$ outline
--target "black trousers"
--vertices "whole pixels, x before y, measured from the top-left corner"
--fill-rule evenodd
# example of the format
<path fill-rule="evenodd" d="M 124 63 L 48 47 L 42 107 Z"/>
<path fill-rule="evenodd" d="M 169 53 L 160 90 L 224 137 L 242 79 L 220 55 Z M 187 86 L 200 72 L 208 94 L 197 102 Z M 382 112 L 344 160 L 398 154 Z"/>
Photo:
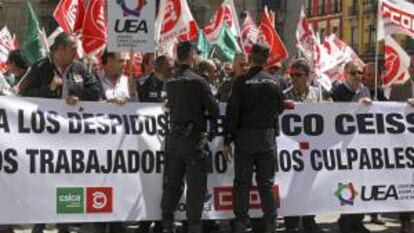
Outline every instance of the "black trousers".
<path fill-rule="evenodd" d="M 184 178 L 187 186 L 186 195 L 186 212 L 189 232 L 201 232 L 201 219 L 204 203 L 204 199 L 207 187 L 207 171 L 205 168 L 206 165 L 203 156 L 205 145 L 200 144 L 201 135 L 191 135 L 188 137 L 181 137 L 170 134 L 168 137 L 168 141 L 166 147 L 166 166 L 164 180 L 164 187 L 161 204 L 163 225 L 166 226 L 172 223 L 174 216 L 174 212 L 176 209 L 182 193 L 182 187 Z"/>
<path fill-rule="evenodd" d="M 340 229 L 342 229 L 343 232 L 350 231 L 351 231 L 359 226 L 363 224 L 363 222 L 364 214 L 342 214 L 339 219 L 338 221 Z"/>
<path fill-rule="evenodd" d="M 315 215 L 310 215 L 306 216 L 296 216 L 284 217 L 284 219 L 285 225 L 287 229 L 298 229 L 300 224 L 300 219 L 302 219 L 302 225 L 305 227 L 310 225 L 314 223 L 314 221 Z"/>
<path fill-rule="evenodd" d="M 275 150 L 270 150 L 263 152 L 250 153 L 238 150 L 236 146 L 236 151 L 234 159 L 235 173 L 233 196 L 233 200 L 234 212 L 236 220 L 243 223 L 247 223 L 249 216 L 248 216 L 250 192 L 252 184 L 252 176 L 255 168 L 256 176 L 256 181 L 259 193 L 262 203 L 262 209 L 264 214 L 263 218 L 266 224 L 270 224 L 273 225 L 277 217 L 276 208 L 276 204 L 273 191 L 274 178 L 275 174 Z"/>

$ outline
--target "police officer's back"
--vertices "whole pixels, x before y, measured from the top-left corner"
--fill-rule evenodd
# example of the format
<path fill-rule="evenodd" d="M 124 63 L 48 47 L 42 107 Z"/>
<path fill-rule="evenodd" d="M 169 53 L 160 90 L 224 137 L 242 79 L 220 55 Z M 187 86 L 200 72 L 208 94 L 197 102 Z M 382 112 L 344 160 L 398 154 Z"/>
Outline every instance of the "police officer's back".
<path fill-rule="evenodd" d="M 173 214 L 176 209 L 181 193 L 182 180 L 186 177 L 187 191 L 187 206 L 188 232 L 193 233 L 201 233 L 201 218 L 207 181 L 207 166 L 208 161 L 205 156 L 204 149 L 206 145 L 203 136 L 207 129 L 207 119 L 217 119 L 219 115 L 219 111 L 218 104 L 215 100 L 208 85 L 203 78 L 192 71 L 191 67 L 196 55 L 195 47 L 188 42 L 181 42 L 177 47 L 177 53 L 180 66 L 173 77 L 167 81 L 167 105 L 170 110 L 170 130 L 166 149 L 167 151 L 164 190 L 161 203 L 163 224 L 165 232 L 172 232 L 172 222 L 174 218 Z"/>
<path fill-rule="evenodd" d="M 264 213 L 265 227 L 264 232 L 269 233 L 275 231 L 276 208 L 272 190 L 274 179 L 275 170 L 274 166 L 275 146 L 275 137 L 276 133 L 278 116 L 283 110 L 283 97 L 276 82 L 271 75 L 263 71 L 263 67 L 267 60 L 269 52 L 268 46 L 261 44 L 255 44 L 252 49 L 251 62 L 252 67 L 246 75 L 241 76 L 235 80 L 226 113 L 225 126 L 225 147 L 223 152 L 228 158 L 229 147 L 230 143 L 235 142 L 235 173 L 233 198 L 235 218 L 233 233 L 244 233 L 248 219 L 249 194 L 251 186 L 251 182 L 254 166 L 256 169 L 256 179 L 260 195 L 262 199 L 262 208 Z"/>

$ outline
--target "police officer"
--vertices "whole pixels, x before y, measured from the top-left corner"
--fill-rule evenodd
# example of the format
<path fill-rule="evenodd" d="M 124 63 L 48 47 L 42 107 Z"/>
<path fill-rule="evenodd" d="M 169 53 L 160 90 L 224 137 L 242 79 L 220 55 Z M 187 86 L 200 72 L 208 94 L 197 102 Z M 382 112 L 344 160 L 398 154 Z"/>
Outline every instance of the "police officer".
<path fill-rule="evenodd" d="M 206 146 L 205 133 L 207 130 L 207 119 L 217 120 L 219 113 L 218 103 L 216 102 L 208 85 L 203 78 L 192 71 L 192 65 L 197 58 L 197 54 L 196 47 L 189 42 L 180 42 L 177 47 L 177 54 L 179 65 L 178 69 L 173 77 L 167 81 L 167 103 L 166 107 L 170 109 L 170 119 L 168 139 L 166 147 L 166 164 L 163 195 L 161 204 L 163 225 L 164 231 L 168 233 L 173 232 L 174 211 L 176 210 L 182 191 L 182 182 L 185 176 L 186 178 L 187 191 L 186 195 L 187 199 L 186 204 L 187 209 L 188 233 L 201 233 L 201 216 L 203 207 L 205 192 L 207 188 L 207 174 L 211 168 L 211 159 L 206 151 Z"/>
<path fill-rule="evenodd" d="M 241 76 L 234 81 L 232 91 L 226 111 L 225 126 L 225 139 L 223 151 L 224 156 L 229 160 L 232 156 L 232 152 L 230 145 L 233 141 L 235 145 L 234 167 L 235 171 L 233 201 L 235 220 L 233 227 L 233 233 L 244 233 L 249 218 L 248 214 L 249 204 L 249 194 L 252 184 L 252 180 L 253 168 L 255 168 L 257 185 L 262 203 L 262 207 L 264 215 L 265 233 L 270 233 L 275 231 L 275 222 L 277 215 L 275 201 L 272 189 L 274 181 L 275 169 L 275 158 L 276 146 L 275 140 L 278 116 L 283 110 L 283 96 L 276 82 L 271 75 L 262 70 L 268 58 L 269 52 L 269 48 L 265 44 L 258 43 L 253 46 L 250 61 L 251 68 L 247 74 Z"/>

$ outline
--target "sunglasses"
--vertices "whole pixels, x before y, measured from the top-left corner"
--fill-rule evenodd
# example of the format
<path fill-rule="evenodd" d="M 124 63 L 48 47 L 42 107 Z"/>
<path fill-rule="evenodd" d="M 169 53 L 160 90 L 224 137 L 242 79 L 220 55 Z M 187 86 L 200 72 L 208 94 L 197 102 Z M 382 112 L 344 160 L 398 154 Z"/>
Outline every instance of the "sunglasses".
<path fill-rule="evenodd" d="M 363 72 L 358 70 L 353 70 L 351 71 L 350 72 L 350 73 L 352 76 L 363 75 Z"/>
<path fill-rule="evenodd" d="M 296 77 L 304 77 L 308 74 L 304 73 L 297 73 L 293 72 L 295 73 L 291 73 L 291 76 Z"/>

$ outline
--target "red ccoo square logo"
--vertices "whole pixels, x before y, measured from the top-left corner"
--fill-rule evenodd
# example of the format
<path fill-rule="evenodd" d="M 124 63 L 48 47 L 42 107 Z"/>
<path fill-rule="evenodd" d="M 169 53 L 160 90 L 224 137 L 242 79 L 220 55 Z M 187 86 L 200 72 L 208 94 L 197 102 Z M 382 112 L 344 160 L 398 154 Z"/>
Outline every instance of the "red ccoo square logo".
<path fill-rule="evenodd" d="M 90 187 L 86 189 L 86 212 L 89 213 L 112 213 L 113 209 L 113 191 L 112 187 Z"/>
<path fill-rule="evenodd" d="M 225 211 L 232 210 L 233 208 L 233 187 L 226 186 L 228 187 L 215 187 L 214 190 L 214 206 L 215 210 L 220 211 Z M 261 202 L 260 197 L 257 186 L 253 186 L 251 189 L 249 197 L 249 208 L 252 209 L 261 209 Z M 280 201 L 279 186 L 274 184 L 273 189 L 273 194 L 275 198 L 277 208 L 280 208 Z"/>

